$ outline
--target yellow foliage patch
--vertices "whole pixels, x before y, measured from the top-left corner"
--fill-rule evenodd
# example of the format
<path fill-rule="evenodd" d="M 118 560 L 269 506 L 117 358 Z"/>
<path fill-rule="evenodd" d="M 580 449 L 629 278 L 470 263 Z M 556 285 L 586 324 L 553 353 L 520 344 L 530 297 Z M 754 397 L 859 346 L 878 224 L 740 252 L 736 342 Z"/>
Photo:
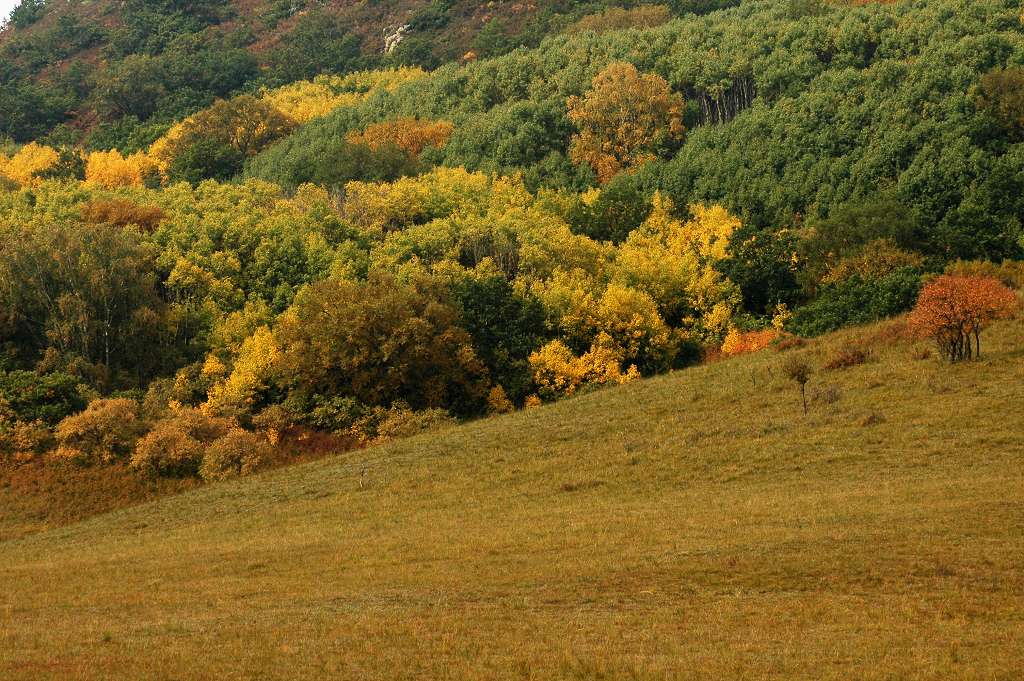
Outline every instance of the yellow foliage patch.
<path fill-rule="evenodd" d="M 0 174 L 14 181 L 23 186 L 29 186 L 40 182 L 39 175 L 54 166 L 59 158 L 58 152 L 50 147 L 32 142 L 22 148 L 10 158 L 0 154 Z"/>
<path fill-rule="evenodd" d="M 116 150 L 91 152 L 86 159 L 85 180 L 87 184 L 98 186 L 108 189 L 144 185 L 148 178 L 159 177 L 160 167 L 155 159 L 143 152 L 138 152 L 126 157 Z"/>
<path fill-rule="evenodd" d="M 571 396 L 583 387 L 610 384 L 621 384 L 640 377 L 635 365 L 622 372 L 622 353 L 615 348 L 610 336 L 602 334 L 588 352 L 577 358 L 562 341 L 552 341 L 531 355 L 529 361 L 541 398 L 552 399 Z"/>
<path fill-rule="evenodd" d="M 426 76 L 427 72 L 417 68 L 401 68 L 386 70 L 357 72 L 343 76 L 319 76 L 312 81 L 301 81 L 261 93 L 261 98 L 271 104 L 287 116 L 300 124 L 327 115 L 339 107 L 355 105 L 374 92 L 380 90 L 393 91 L 403 84 Z"/>

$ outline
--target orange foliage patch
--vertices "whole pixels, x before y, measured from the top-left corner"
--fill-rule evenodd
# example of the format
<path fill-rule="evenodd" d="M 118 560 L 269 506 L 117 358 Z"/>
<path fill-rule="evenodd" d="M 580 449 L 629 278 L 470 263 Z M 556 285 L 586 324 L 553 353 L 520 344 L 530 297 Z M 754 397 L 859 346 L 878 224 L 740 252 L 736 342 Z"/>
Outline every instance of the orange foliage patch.
<path fill-rule="evenodd" d="M 134 225 L 147 232 L 153 232 L 167 216 L 161 208 L 154 206 L 143 206 L 124 199 L 111 199 L 104 201 L 93 201 L 82 206 L 81 210 L 82 220 L 92 224 L 109 224 L 122 228 L 128 225 Z"/>
<path fill-rule="evenodd" d="M 733 328 L 728 333 L 722 346 L 721 350 L 724 355 L 732 356 L 760 351 L 766 348 L 780 336 L 780 332 L 775 329 L 769 329 L 758 331 L 743 332 Z"/>
<path fill-rule="evenodd" d="M 354 144 L 364 144 L 374 150 L 389 144 L 393 144 L 413 157 L 418 157 L 426 148 L 442 148 L 448 141 L 454 129 L 453 123 L 445 121 L 423 121 L 413 118 L 402 118 L 371 125 L 363 131 L 350 133 L 346 140 Z"/>

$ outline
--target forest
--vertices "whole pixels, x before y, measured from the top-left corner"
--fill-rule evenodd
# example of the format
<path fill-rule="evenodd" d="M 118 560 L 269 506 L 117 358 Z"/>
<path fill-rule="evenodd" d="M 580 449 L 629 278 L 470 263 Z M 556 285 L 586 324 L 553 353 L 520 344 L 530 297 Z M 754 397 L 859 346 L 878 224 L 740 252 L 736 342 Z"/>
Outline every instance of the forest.
<path fill-rule="evenodd" d="M 311 3 L 270 3 L 257 32 L 221 1 L 126 2 L 117 23 L 60 14 L 43 0 L 25 0 L 0 35 L 0 444 L 1 456 L 24 462 L 44 455 L 85 466 L 124 462 L 141 475 L 214 479 L 250 472 L 281 441 L 323 431 L 369 444 L 453 422 L 521 409 L 721 357 L 913 311 L 910 322 L 950 362 L 979 355 L 986 323 L 1014 313 L 1024 270 L 1024 13 L 1017 0 L 967 0 L 552 3 L 527 23 L 496 13 L 478 28 L 463 3 L 435 0 L 412 9 L 397 48 L 386 52 L 354 33 L 345 16 Z M 475 37 L 445 54 L 434 38 L 470 26 Z"/>

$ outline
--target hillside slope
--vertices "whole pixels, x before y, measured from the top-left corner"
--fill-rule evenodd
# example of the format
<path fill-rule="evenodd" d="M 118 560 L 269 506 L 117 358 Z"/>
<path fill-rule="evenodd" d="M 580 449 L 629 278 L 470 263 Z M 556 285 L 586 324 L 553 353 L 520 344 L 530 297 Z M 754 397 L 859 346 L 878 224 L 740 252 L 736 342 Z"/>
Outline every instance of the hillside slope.
<path fill-rule="evenodd" d="M 23 0 L 9 18 L 0 15 L 0 140 L 7 135 L 19 143 L 48 134 L 60 142 L 81 141 L 82 133 L 97 132 L 88 144 L 102 147 L 117 139 L 121 147 L 125 131 L 143 122 L 167 124 L 230 95 L 318 75 L 400 64 L 433 68 L 447 62 L 506 53 L 520 46 L 536 46 L 546 35 L 557 34 L 582 17 L 611 6 L 651 5 L 653 0 L 561 0 L 542 2 L 473 2 L 469 0 L 391 0 L 382 3 L 335 0 Z M 659 3 L 676 14 L 702 13 L 737 4 L 738 0 L 669 0 Z"/>
<path fill-rule="evenodd" d="M 193 492 L 0 545 L 0 676 L 6 679 L 481 678 L 1018 678 L 1024 671 L 1024 576 L 1019 569 L 1024 542 L 1024 417 L 1020 399 L 1024 376 L 1024 324 L 1015 320 L 986 332 L 984 361 L 953 366 L 918 359 L 890 325 L 848 331 L 800 349 L 818 368 L 810 385 L 811 412 L 803 416 L 797 389 L 778 375 L 783 355 L 772 350 L 599 392 L 545 407 Z M 844 370 L 820 369 L 842 346 L 857 339 L 878 349 L 872 362 Z"/>

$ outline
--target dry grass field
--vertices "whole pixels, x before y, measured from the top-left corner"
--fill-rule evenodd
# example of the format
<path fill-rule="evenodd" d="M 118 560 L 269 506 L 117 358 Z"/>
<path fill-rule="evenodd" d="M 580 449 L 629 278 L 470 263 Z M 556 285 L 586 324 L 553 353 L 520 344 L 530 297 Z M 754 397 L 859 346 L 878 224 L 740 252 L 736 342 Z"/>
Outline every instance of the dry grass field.
<path fill-rule="evenodd" d="M 1024 324 L 1016 320 L 985 332 L 982 361 L 954 367 L 921 358 L 886 325 L 849 331 L 782 353 L 771 350 L 578 397 L 562 403 L 192 491 L 0 543 L 0 679 L 851 679 L 1024 679 Z M 798 388 L 780 375 L 779 364 L 789 354 L 802 353 L 817 367 L 809 385 L 810 414 L 802 413 Z M 845 344 L 868 338 L 876 349 L 868 363 L 832 371 L 821 369 Z"/>

